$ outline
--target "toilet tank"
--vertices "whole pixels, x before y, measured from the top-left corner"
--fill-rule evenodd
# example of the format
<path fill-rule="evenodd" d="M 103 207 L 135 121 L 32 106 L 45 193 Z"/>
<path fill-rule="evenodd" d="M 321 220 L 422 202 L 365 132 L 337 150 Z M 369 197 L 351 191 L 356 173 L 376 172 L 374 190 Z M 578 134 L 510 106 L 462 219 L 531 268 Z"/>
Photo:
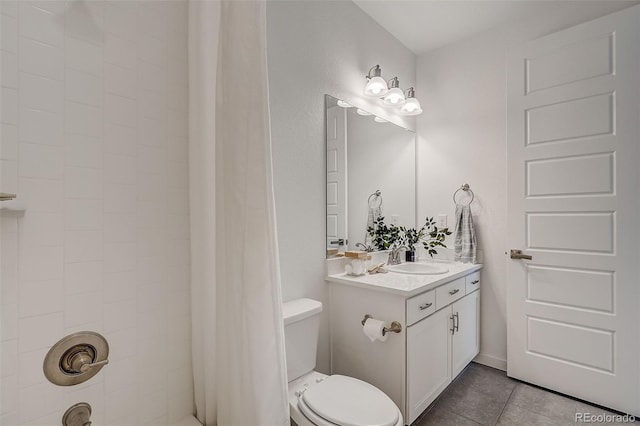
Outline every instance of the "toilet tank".
<path fill-rule="evenodd" d="M 316 363 L 316 354 L 319 330 L 320 316 L 322 309 L 322 303 L 318 301 L 310 299 L 302 298 L 283 303 L 283 313 L 285 336 L 285 344 L 287 371 L 287 376 L 289 382 L 313 370 Z"/>

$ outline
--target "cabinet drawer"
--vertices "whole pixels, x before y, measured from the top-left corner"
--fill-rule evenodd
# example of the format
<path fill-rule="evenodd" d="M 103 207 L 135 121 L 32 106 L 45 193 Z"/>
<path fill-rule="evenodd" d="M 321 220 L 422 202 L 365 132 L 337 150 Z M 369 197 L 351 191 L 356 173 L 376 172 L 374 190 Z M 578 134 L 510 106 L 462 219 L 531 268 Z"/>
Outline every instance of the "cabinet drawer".
<path fill-rule="evenodd" d="M 466 279 L 466 294 L 468 294 L 478 289 L 480 286 L 481 279 L 480 278 L 480 271 L 477 271 L 465 277 Z"/>
<path fill-rule="evenodd" d="M 432 290 L 414 297 L 407 300 L 407 326 L 412 324 L 425 317 L 432 314 L 436 310 L 435 295 L 435 291 Z"/>
<path fill-rule="evenodd" d="M 466 294 L 465 285 L 465 276 L 435 289 L 436 295 L 436 311 L 448 305 Z"/>

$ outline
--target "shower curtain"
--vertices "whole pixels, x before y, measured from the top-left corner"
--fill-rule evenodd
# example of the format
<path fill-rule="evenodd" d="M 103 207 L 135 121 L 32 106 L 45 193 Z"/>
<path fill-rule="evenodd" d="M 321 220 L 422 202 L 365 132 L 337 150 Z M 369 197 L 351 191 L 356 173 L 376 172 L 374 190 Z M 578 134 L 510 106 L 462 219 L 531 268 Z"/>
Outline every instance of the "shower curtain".
<path fill-rule="evenodd" d="M 206 425 L 289 425 L 289 418 L 279 271 L 272 178 L 266 59 L 266 3 L 261 1 L 192 1 L 189 13 L 190 117 L 190 191 L 192 270 L 192 349 L 196 413 L 199 421 Z"/>

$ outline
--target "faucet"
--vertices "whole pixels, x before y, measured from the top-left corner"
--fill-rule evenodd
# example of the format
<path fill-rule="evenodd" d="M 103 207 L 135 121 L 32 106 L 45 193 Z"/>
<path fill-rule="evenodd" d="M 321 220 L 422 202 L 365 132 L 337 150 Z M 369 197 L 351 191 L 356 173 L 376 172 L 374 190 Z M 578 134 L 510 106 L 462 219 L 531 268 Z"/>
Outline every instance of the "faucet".
<path fill-rule="evenodd" d="M 396 265 L 401 263 L 400 256 L 400 251 L 403 249 L 408 250 L 408 247 L 407 247 L 403 245 L 403 246 L 394 247 L 390 249 L 388 261 L 387 263 L 390 265 Z"/>

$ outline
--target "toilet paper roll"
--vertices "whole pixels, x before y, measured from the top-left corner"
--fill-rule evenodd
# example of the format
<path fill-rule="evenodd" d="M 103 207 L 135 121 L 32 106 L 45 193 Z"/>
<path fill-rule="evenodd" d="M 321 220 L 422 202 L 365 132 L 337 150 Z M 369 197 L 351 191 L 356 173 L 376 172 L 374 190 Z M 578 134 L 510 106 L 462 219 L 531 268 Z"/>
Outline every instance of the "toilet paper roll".
<path fill-rule="evenodd" d="M 388 333 L 385 335 L 383 335 L 383 330 L 387 325 L 384 321 L 368 318 L 363 327 L 363 331 L 366 336 L 373 342 L 377 340 L 384 342 L 388 339 Z"/>

